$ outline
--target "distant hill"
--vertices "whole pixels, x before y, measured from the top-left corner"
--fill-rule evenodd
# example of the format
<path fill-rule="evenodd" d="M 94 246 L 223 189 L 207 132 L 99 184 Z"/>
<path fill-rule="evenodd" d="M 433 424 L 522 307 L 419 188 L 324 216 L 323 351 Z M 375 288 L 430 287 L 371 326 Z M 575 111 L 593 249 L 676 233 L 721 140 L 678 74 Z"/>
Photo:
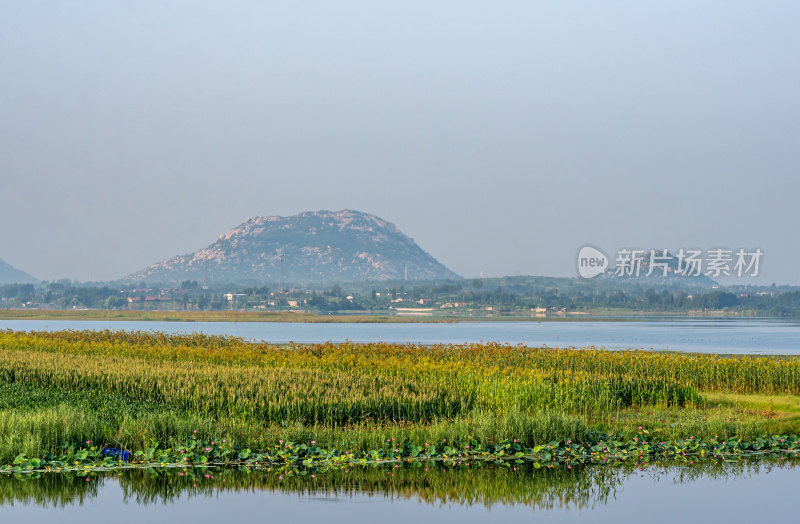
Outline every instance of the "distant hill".
<path fill-rule="evenodd" d="M 38 280 L 29 274 L 10 265 L 1 259 L 0 260 L 0 285 L 19 283 L 38 283 Z"/>
<path fill-rule="evenodd" d="M 177 256 L 152 265 L 126 277 L 127 281 L 178 282 L 190 279 L 208 283 L 229 282 L 277 282 L 280 278 L 281 256 L 283 260 L 284 282 L 318 282 L 384 280 L 423 280 L 460 277 L 440 263 L 391 223 L 371 214 L 351 210 L 306 212 L 293 216 L 258 216 L 250 218 L 235 228 L 223 234 L 209 246 L 193 253 Z"/>

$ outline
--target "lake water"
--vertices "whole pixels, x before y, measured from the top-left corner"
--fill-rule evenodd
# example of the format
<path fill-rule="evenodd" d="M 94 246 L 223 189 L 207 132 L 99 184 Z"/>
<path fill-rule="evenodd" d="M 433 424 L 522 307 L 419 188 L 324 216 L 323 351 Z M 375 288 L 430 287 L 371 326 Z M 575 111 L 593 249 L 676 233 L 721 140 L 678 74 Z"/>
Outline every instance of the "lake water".
<path fill-rule="evenodd" d="M 305 477 L 279 481 L 275 473 L 213 471 L 215 479 L 204 479 L 205 469 L 194 478 L 178 477 L 178 472 L 131 472 L 90 479 L 64 475 L 25 480 L 7 479 L 0 480 L 0 518 L 3 522 L 58 523 L 117 522 L 121 523 L 288 522 L 319 522 L 336 523 L 373 522 L 389 523 L 422 522 L 462 523 L 475 522 L 564 522 L 625 523 L 724 522 L 728 523 L 793 522 L 798 518 L 795 503 L 800 471 L 796 464 L 763 462 L 752 464 L 715 464 L 708 466 L 648 466 L 642 471 L 611 466 L 594 466 L 579 470 L 483 471 L 479 468 L 466 471 L 397 471 L 394 477 L 381 469 L 360 473 L 318 473 L 316 478 Z"/>
<path fill-rule="evenodd" d="M 132 330 L 230 335 L 258 341 L 312 343 L 331 341 L 418 343 L 426 344 L 463 343 L 489 341 L 532 346 L 567 347 L 597 346 L 612 349 L 628 348 L 708 353 L 800 355 L 800 322 L 772 319 L 687 318 L 682 319 L 615 321 L 470 322 L 446 323 L 352 323 L 204 322 L 112 321 L 0 320 L 0 329 L 25 330 L 76 330 L 93 329 Z"/>

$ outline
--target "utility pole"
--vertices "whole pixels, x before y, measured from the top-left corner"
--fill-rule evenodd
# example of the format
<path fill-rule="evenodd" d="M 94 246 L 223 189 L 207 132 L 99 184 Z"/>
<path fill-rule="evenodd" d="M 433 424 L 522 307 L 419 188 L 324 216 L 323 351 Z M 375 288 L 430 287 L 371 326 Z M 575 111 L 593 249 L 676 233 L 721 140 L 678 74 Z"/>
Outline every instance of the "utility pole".
<path fill-rule="evenodd" d="M 279 256 L 280 264 L 279 288 L 279 293 L 283 293 L 284 277 L 284 254 L 282 251 Z"/>

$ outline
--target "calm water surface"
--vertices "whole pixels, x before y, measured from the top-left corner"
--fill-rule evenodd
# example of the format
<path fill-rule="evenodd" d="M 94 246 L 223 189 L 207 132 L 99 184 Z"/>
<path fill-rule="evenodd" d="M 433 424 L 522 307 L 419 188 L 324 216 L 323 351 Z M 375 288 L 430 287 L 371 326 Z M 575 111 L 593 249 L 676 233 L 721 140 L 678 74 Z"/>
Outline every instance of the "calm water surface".
<path fill-rule="evenodd" d="M 597 346 L 612 349 L 630 348 L 712 353 L 755 354 L 800 354 L 800 322 L 771 319 L 671 319 L 667 320 L 605 321 L 477 322 L 443 323 L 292 323 L 111 321 L 0 320 L 0 329 L 26 330 L 101 329 L 160 331 L 170 333 L 198 333 L 232 335 L 259 341 L 311 343 L 331 341 L 418 343 L 429 344 L 491 341 L 532 346 L 567 347 Z"/>
<path fill-rule="evenodd" d="M 174 472 L 169 475 L 145 472 L 90 479 L 71 477 L 23 480 L 5 479 L 0 485 L 0 519 L 5 522 L 57 523 L 118 522 L 122 523 L 229 522 L 317 522 L 340 523 L 365 522 L 399 523 L 412 522 L 593 522 L 618 524 L 625 522 L 671 523 L 678 522 L 797 522 L 796 497 L 800 471 L 794 464 L 765 464 L 745 466 L 737 465 L 704 468 L 648 466 L 645 470 L 619 471 L 608 465 L 579 471 L 480 472 L 476 471 L 438 472 L 426 480 L 421 474 L 400 472 L 393 479 L 380 469 L 348 482 L 341 472 L 328 479 L 324 473 L 315 478 L 295 479 L 284 485 L 273 476 L 259 480 L 260 473 L 218 475 L 216 480 L 176 480 Z"/>

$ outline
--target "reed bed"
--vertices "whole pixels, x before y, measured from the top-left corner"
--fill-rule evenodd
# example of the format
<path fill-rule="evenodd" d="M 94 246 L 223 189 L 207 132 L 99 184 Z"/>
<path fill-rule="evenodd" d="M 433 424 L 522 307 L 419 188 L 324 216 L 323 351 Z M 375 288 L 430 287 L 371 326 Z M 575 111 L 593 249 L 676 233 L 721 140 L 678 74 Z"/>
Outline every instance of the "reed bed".
<path fill-rule="evenodd" d="M 553 408 L 575 414 L 606 412 L 633 405 L 685 405 L 697 402 L 697 390 L 693 385 L 666 377 L 581 368 L 571 363 L 572 354 L 594 359 L 598 352 L 552 352 L 565 362 L 536 363 L 535 358 L 553 350 L 535 352 L 509 346 L 420 346 L 373 344 L 330 344 L 275 346 L 222 337 L 129 333 L 61 333 L 0 334 L 0 382 L 45 385 L 55 388 L 122 395 L 133 400 L 166 405 L 206 416 L 229 417 L 262 421 L 266 425 L 278 423 L 337 426 L 363 422 L 426 422 L 466 415 L 476 409 L 498 412 L 517 410 L 530 413 Z"/>

